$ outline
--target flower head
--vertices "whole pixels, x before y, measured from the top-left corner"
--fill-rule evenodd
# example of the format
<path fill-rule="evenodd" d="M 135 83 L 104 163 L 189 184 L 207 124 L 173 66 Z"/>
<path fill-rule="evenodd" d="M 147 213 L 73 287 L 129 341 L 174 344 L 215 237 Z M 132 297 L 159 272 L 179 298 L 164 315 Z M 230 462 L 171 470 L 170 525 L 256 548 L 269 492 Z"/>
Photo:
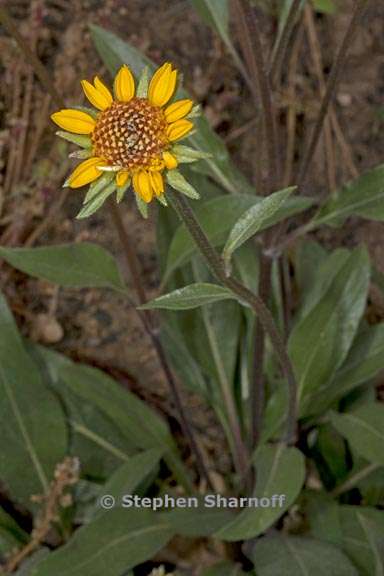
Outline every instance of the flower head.
<path fill-rule="evenodd" d="M 131 182 L 141 207 L 155 197 L 165 204 L 165 189 L 164 178 L 170 170 L 176 172 L 170 182 L 177 182 L 177 189 L 183 192 L 183 176 L 176 171 L 179 162 L 191 162 L 208 155 L 178 144 L 178 141 L 190 134 L 194 126 L 191 119 L 196 113 L 191 99 L 183 99 L 170 102 L 175 93 L 178 73 L 170 63 L 165 63 L 154 74 L 149 84 L 145 70 L 136 89 L 135 80 L 129 68 L 125 64 L 120 68 L 114 80 L 113 95 L 105 84 L 96 76 L 92 84 L 84 79 L 81 84 L 86 97 L 96 110 L 83 108 L 63 109 L 51 115 L 52 120 L 65 131 L 56 134 L 86 149 L 71 155 L 84 159 L 71 174 L 65 184 L 74 189 L 91 183 L 91 187 L 85 198 L 85 204 L 79 216 L 84 217 L 95 211 L 112 192 L 116 191 L 119 202 Z M 184 188 L 189 191 L 190 184 Z"/>

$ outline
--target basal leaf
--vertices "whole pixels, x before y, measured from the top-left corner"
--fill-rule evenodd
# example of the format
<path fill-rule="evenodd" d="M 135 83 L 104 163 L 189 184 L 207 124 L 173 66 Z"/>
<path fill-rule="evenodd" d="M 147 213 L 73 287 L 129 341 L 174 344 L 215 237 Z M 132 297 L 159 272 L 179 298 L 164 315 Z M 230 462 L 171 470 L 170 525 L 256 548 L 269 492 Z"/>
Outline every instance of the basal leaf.
<path fill-rule="evenodd" d="M 373 220 L 384 221 L 384 165 L 380 165 L 365 173 L 358 178 L 342 188 L 336 196 L 329 199 L 321 209 L 315 218 L 312 222 L 312 229 L 322 224 L 337 225 L 341 225 L 348 216 L 355 215 Z"/>
<path fill-rule="evenodd" d="M 233 511 L 223 508 L 211 508 L 205 507 L 201 501 L 200 506 L 188 508 L 177 508 L 169 512 L 164 512 L 162 516 L 176 534 L 189 537 L 206 537 L 211 535 L 227 523 L 233 516 Z"/>
<path fill-rule="evenodd" d="M 166 545 L 172 535 L 168 525 L 157 515 L 148 510 L 141 510 L 116 508 L 78 529 L 67 543 L 56 551 L 50 554 L 37 568 L 32 570 L 31 576 L 107 576 L 120 576 L 144 561 L 152 559 L 157 552 Z"/>
<path fill-rule="evenodd" d="M 111 288 L 120 292 L 125 291 L 124 284 L 119 272 L 115 259 L 107 250 L 95 244 L 85 242 L 76 244 L 69 244 L 32 248 L 16 248 L 0 247 L 0 257 L 4 258 L 9 264 L 22 271 L 33 276 L 67 287 L 98 287 Z"/>
<path fill-rule="evenodd" d="M 135 494 L 137 489 L 149 476 L 153 471 L 157 469 L 162 453 L 159 449 L 152 449 L 133 456 L 127 462 L 117 469 L 103 486 L 99 489 L 99 497 L 106 495 L 111 495 L 115 501 L 115 506 L 121 506 L 123 496 L 127 494 Z M 93 517 L 96 517 L 102 514 L 108 514 L 110 511 L 103 509 L 98 499 L 94 512 Z"/>
<path fill-rule="evenodd" d="M 301 399 L 301 414 L 305 414 L 307 400 L 309 394 L 328 384 L 348 354 L 365 306 L 369 282 L 370 268 L 368 256 L 365 250 L 360 248 L 353 251 L 335 276 L 322 297 L 317 303 L 295 326 L 291 333 L 288 344 L 289 353 L 293 362 L 298 383 L 299 398 Z"/>
<path fill-rule="evenodd" d="M 330 382 L 326 385 L 310 395 L 310 400 L 307 412 L 308 415 L 324 411 L 335 402 L 357 387 L 367 382 L 373 378 L 382 370 L 384 370 L 384 324 L 377 324 L 366 328 L 357 336 L 344 363 L 340 367 Z"/>
<path fill-rule="evenodd" d="M 103 413 L 115 424 L 126 439 L 127 445 L 130 449 L 134 448 L 144 450 L 156 448 L 164 452 L 164 459 L 183 484 L 188 483 L 188 476 L 180 459 L 174 441 L 166 423 L 158 414 L 132 393 L 118 385 L 115 381 L 100 370 L 85 365 L 63 362 L 59 359 L 51 360 L 56 366 L 58 378 L 75 394 L 85 402 L 96 407 Z"/>
<path fill-rule="evenodd" d="M 275 576 L 279 574 L 286 576 L 322 576 L 326 574 L 330 576 L 359 576 L 358 572 L 346 555 L 334 545 L 310 538 L 297 536 L 274 535 L 262 538 L 257 541 L 252 554 L 254 563 L 258 576 Z"/>
<path fill-rule="evenodd" d="M 379 464 L 384 466 L 384 453 L 383 449 L 384 437 L 384 405 L 374 401 L 374 403 L 366 404 L 353 411 L 346 413 L 339 413 L 333 412 L 331 416 L 331 422 L 338 432 L 348 441 L 350 445 L 358 454 L 371 462 Z"/>
<path fill-rule="evenodd" d="M 0 452 L 0 477 L 6 488 L 15 499 L 29 508 L 31 504 L 30 496 L 47 492 L 56 465 L 65 457 L 67 446 L 67 428 L 62 408 L 58 399 L 43 383 L 39 371 L 25 349 L 12 316 L 2 295 L 0 293 L 0 433 L 2 448 Z"/>
<path fill-rule="evenodd" d="M 304 458 L 300 451 L 295 448 L 289 448 L 282 445 L 265 445 L 260 447 L 255 456 L 255 460 L 257 471 L 257 482 L 254 496 L 260 499 L 265 498 L 271 499 L 273 495 L 284 495 L 284 504 L 272 506 L 270 499 L 268 506 L 247 507 L 226 526 L 216 533 L 217 537 L 224 540 L 235 541 L 253 538 L 267 530 L 293 503 L 299 494 L 305 478 L 305 467 Z"/>

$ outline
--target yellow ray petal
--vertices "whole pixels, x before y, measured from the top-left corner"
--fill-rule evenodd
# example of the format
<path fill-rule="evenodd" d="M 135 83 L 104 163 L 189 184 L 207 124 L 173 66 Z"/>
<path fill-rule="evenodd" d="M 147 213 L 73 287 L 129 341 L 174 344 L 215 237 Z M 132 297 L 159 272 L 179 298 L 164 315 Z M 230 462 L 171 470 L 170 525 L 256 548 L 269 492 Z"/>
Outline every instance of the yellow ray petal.
<path fill-rule="evenodd" d="M 132 99 L 135 93 L 135 83 L 134 78 L 129 68 L 124 64 L 120 69 L 115 78 L 114 83 L 114 89 L 115 97 L 120 101 L 127 102 Z"/>
<path fill-rule="evenodd" d="M 129 172 L 120 170 L 116 175 L 116 185 L 119 187 L 123 187 L 127 182 L 129 178 Z"/>
<path fill-rule="evenodd" d="M 161 173 L 157 171 L 158 172 L 150 172 L 150 178 L 152 187 L 156 195 L 156 196 L 160 196 L 164 194 L 164 183 L 163 178 Z"/>
<path fill-rule="evenodd" d="M 88 114 L 82 111 L 74 109 L 63 109 L 52 114 L 51 119 L 60 127 L 67 131 L 77 134 L 90 134 L 93 130 L 96 124 L 95 120 Z"/>
<path fill-rule="evenodd" d="M 102 82 L 98 76 L 95 76 L 94 81 L 94 85 L 97 90 L 108 100 L 110 106 L 112 104 L 113 100 L 112 94 L 111 93 L 107 86 Z"/>
<path fill-rule="evenodd" d="M 163 153 L 163 158 L 165 165 L 168 170 L 176 169 L 178 165 L 178 161 L 174 155 L 167 151 L 166 151 L 164 152 Z"/>
<path fill-rule="evenodd" d="M 105 163 L 100 157 L 93 157 L 86 160 L 79 164 L 68 178 L 69 186 L 72 188 L 78 188 L 92 182 L 101 176 L 102 172 L 96 168 L 101 165 Z"/>
<path fill-rule="evenodd" d="M 103 86 L 108 93 L 108 95 L 102 90 L 98 89 L 86 80 L 82 80 L 81 83 L 85 95 L 92 105 L 100 110 L 104 110 L 110 106 L 112 102 L 112 97 L 107 88 L 103 84 Z M 97 81 L 99 86 L 102 84 L 101 81 Z M 97 79 L 95 78 L 95 84 Z"/>
<path fill-rule="evenodd" d="M 193 123 L 190 121 L 185 119 L 181 119 L 169 125 L 167 129 L 167 135 L 170 141 L 175 141 L 180 139 L 184 137 L 191 131 L 193 127 Z"/>
<path fill-rule="evenodd" d="M 155 106 L 164 106 L 172 96 L 175 90 L 177 78 L 177 70 L 172 70 L 172 67 L 170 63 L 166 63 L 158 69 L 153 76 L 150 83 L 148 93 L 148 98 L 151 104 Z"/>
<path fill-rule="evenodd" d="M 150 178 L 149 173 L 142 171 L 138 171 L 133 176 L 133 186 L 135 191 L 144 201 L 144 202 L 148 203 L 152 200 L 153 196 L 153 190 Z"/>
<path fill-rule="evenodd" d="M 191 110 L 193 106 L 193 101 L 189 99 L 184 99 L 177 101 L 167 107 L 164 112 L 166 119 L 168 123 L 172 123 L 185 117 Z"/>

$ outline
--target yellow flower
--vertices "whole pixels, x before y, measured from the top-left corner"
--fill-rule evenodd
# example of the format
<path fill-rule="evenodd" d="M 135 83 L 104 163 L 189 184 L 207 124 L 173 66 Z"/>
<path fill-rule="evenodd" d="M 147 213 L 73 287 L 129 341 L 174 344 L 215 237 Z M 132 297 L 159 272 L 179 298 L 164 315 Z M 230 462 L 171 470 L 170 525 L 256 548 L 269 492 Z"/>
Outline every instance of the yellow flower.
<path fill-rule="evenodd" d="M 165 189 L 163 177 L 166 172 L 177 168 L 178 162 L 176 155 L 172 153 L 173 143 L 188 135 L 193 127 L 193 123 L 186 118 L 192 110 L 193 104 L 192 100 L 184 99 L 169 103 L 175 92 L 177 81 L 177 72 L 170 63 L 165 63 L 154 73 L 145 96 L 141 90 L 139 96 L 135 95 L 135 80 L 127 65 L 122 66 L 115 77 L 112 93 L 96 75 L 93 84 L 84 79 L 81 83 L 86 97 L 97 110 L 89 112 L 76 109 L 65 109 L 54 113 L 51 117 L 56 124 L 68 132 L 81 135 L 89 135 L 92 155 L 78 166 L 66 181 L 71 188 L 77 188 L 95 181 L 104 174 L 114 172 L 115 186 L 119 189 L 128 186 L 131 181 L 136 194 L 147 203 L 155 197 L 162 197 Z"/>

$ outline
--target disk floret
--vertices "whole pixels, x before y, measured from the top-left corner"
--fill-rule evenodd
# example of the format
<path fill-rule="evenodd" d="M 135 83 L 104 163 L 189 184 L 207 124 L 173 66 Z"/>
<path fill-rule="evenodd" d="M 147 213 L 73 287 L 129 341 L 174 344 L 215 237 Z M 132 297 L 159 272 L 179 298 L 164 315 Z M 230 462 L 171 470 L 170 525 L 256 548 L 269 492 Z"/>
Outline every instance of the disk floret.
<path fill-rule="evenodd" d="M 132 182 L 141 213 L 146 216 L 146 204 L 156 197 L 162 204 L 166 204 L 164 177 L 168 185 L 196 199 L 198 194 L 177 169 L 180 162 L 193 162 L 210 155 L 181 145 L 179 141 L 192 133 L 193 125 L 192 118 L 198 114 L 191 99 L 182 99 L 169 103 L 175 92 L 177 81 L 177 71 L 167 62 L 153 74 L 151 81 L 147 81 L 147 70 L 143 71 L 136 91 L 134 78 L 128 66 L 122 66 L 115 77 L 113 94 L 99 78 L 95 76 L 93 84 L 83 79 L 82 84 L 85 95 L 96 110 L 82 107 L 61 110 L 52 114 L 52 120 L 65 131 L 56 132 L 59 136 L 81 146 L 84 150 L 70 154 L 70 156 L 83 159 L 64 183 L 71 188 L 78 188 L 90 184 L 90 188 L 85 197 L 83 207 L 78 217 L 83 218 L 95 212 L 111 194 L 115 193 L 119 203 Z"/>

